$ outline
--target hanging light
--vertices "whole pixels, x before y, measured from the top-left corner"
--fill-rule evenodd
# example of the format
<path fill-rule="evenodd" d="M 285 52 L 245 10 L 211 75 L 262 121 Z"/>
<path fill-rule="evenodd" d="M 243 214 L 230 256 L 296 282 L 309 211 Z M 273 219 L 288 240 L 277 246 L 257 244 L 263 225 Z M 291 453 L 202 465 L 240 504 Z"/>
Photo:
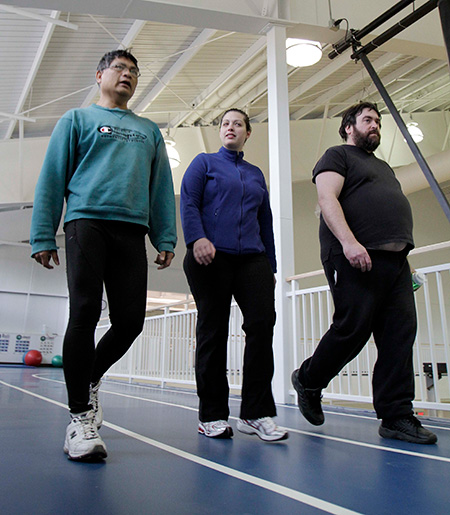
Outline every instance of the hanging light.
<path fill-rule="evenodd" d="M 301 39 L 288 38 L 286 41 L 286 60 L 288 65 L 295 67 L 303 67 L 310 66 L 318 62 L 322 56 L 322 47 L 320 43 L 316 41 L 305 40 Z"/>
<path fill-rule="evenodd" d="M 423 133 L 419 127 L 417 122 L 416 122 L 411 121 L 406 124 L 407 129 L 415 143 L 417 143 L 421 142 L 424 138 L 424 137 Z"/>
<path fill-rule="evenodd" d="M 170 165 L 172 169 L 173 169 L 179 166 L 181 161 L 178 151 L 175 148 L 176 143 L 174 139 L 170 136 L 169 129 L 164 137 L 164 141 L 165 143 Z"/>

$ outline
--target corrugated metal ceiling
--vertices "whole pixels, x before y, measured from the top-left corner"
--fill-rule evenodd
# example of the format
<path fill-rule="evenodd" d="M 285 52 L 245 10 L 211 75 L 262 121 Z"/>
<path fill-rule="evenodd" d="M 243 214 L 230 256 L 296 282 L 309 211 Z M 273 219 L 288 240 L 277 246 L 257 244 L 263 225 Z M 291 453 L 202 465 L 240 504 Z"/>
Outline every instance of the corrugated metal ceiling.
<path fill-rule="evenodd" d="M 247 109 L 255 122 L 267 122 L 265 49 L 258 43 L 262 36 L 218 31 L 205 32 L 204 28 L 85 15 L 53 12 L 53 17 L 78 26 L 76 30 L 0 10 L 0 58 L 5 71 L 0 82 L 0 129 L 0 138 L 19 137 L 19 123 L 4 114 L 33 117 L 36 121 L 23 123 L 24 137 L 42 137 L 50 134 L 58 118 L 68 109 L 85 105 L 96 100 L 95 70 L 100 57 L 106 52 L 126 43 L 139 60 L 142 76 L 130 107 L 151 118 L 162 127 L 177 125 L 202 125 L 215 123 L 219 112 L 233 106 Z M 325 110 L 334 117 L 351 101 L 369 98 L 383 105 L 362 65 L 348 59 L 339 66 L 332 65 L 325 52 L 321 62 L 307 68 L 289 69 L 290 112 L 293 119 L 322 117 Z M 381 49 L 370 55 L 371 62 L 379 64 L 377 71 L 382 78 L 387 80 L 387 86 L 399 108 L 406 112 L 433 110 L 448 110 L 450 106 L 450 92 L 447 62 L 417 57 L 413 55 L 388 54 Z M 35 9 L 29 11 L 49 18 L 53 11 Z M 189 59 L 183 54 L 188 50 L 194 55 Z M 164 77 L 171 79 L 164 83 Z"/>

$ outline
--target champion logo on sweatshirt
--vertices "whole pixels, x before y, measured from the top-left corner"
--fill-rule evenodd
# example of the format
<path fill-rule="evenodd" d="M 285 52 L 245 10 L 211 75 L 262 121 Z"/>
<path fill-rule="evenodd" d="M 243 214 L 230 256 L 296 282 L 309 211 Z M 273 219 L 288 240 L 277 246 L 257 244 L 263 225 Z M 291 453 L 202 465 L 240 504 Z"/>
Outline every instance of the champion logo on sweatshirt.
<path fill-rule="evenodd" d="M 109 138 L 123 141 L 132 142 L 142 142 L 147 139 L 146 135 L 138 131 L 118 127 L 114 127 L 106 125 L 98 126 L 98 130 L 101 134 L 101 137 Z"/>

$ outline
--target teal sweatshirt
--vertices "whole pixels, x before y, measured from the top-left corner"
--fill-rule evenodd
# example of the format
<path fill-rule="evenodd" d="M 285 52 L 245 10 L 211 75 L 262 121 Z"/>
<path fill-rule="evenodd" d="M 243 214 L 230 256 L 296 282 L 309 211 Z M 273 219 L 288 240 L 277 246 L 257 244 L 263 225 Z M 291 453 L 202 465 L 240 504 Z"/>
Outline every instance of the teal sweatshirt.
<path fill-rule="evenodd" d="M 172 176 L 162 135 L 154 122 L 136 115 L 129 110 L 103 108 L 94 104 L 87 108 L 69 110 L 58 122 L 52 134 L 35 192 L 30 241 L 33 255 L 40 251 L 57 249 L 55 237 L 59 224 L 65 198 L 67 205 L 64 223 L 80 218 L 122 221 L 146 226 L 153 246 L 159 251 L 173 251 L 177 241 L 176 232 L 175 205 Z"/>

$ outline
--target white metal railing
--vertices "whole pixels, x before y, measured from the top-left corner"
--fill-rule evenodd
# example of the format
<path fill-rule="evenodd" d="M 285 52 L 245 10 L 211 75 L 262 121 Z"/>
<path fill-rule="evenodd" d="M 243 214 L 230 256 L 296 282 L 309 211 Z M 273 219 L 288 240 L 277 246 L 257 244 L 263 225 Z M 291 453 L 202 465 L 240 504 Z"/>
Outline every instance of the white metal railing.
<path fill-rule="evenodd" d="M 155 382 L 164 387 L 166 383 L 188 385 L 195 385 L 195 332 L 197 317 L 197 309 L 192 309 L 181 312 L 169 312 L 173 306 L 186 303 L 180 302 L 156 310 L 163 309 L 165 313 L 145 318 L 143 331 L 126 355 L 120 360 L 108 371 L 107 375 L 129 380 Z M 228 379 L 230 388 L 240 390 L 242 385 L 242 369 L 244 342 L 244 335 L 242 329 L 242 314 L 234 301 L 231 306 L 227 361 Z M 108 324 L 97 327 L 97 339 L 109 328 Z"/>
<path fill-rule="evenodd" d="M 427 277 L 425 284 L 415 292 L 418 318 L 418 331 L 413 351 L 416 389 L 415 407 L 450 411 L 450 358 L 448 320 L 450 320 L 450 263 L 446 264 L 416 269 Z M 291 302 L 292 326 L 292 362 L 298 365 L 305 359 L 311 355 L 331 323 L 333 312 L 333 304 L 328 286 L 300 289 L 299 284 L 303 276 L 288 279 L 292 287 L 288 295 Z M 372 337 L 361 353 L 342 370 L 331 382 L 323 394 L 327 399 L 366 402 L 372 401 L 372 372 L 377 356 L 375 344 Z"/>
<path fill-rule="evenodd" d="M 187 302 L 180 302 L 158 308 L 160 314 L 146 318 L 143 331 L 126 355 L 108 371 L 107 375 L 133 381 L 149 381 L 163 386 L 167 383 L 185 385 L 195 385 L 195 330 L 197 315 L 196 309 L 188 309 Z M 414 350 L 414 363 L 416 383 L 416 395 L 415 404 L 416 408 L 450 410 L 450 350 L 448 321 L 450 317 L 450 263 L 416 269 L 425 275 L 427 282 L 415 293 L 418 318 L 418 332 Z M 328 285 L 309 288 L 300 288 L 300 282 L 321 275 L 321 270 L 285 279 L 292 285 L 286 297 L 291 311 L 291 339 L 285 350 L 288 354 L 288 361 L 294 368 L 312 354 L 321 337 L 327 330 L 332 320 L 333 304 Z M 374 342 L 371 338 L 361 353 L 340 372 L 323 393 L 326 399 L 363 402 L 372 402 L 371 380 L 373 367 L 377 356 Z M 228 349 L 228 379 L 231 388 L 239 390 L 242 384 L 242 368 L 244 344 L 244 334 L 242 328 L 242 316 L 237 305 L 233 302 L 230 315 Z M 450 241 L 446 243 L 428 247 L 429 251 L 450 247 Z M 97 338 L 110 326 L 104 325 L 97 328 Z M 173 307 L 185 304 L 186 310 L 172 312 Z M 417 249 L 414 253 L 423 253 L 424 249 Z M 294 390 L 289 392 L 294 400 Z"/>

